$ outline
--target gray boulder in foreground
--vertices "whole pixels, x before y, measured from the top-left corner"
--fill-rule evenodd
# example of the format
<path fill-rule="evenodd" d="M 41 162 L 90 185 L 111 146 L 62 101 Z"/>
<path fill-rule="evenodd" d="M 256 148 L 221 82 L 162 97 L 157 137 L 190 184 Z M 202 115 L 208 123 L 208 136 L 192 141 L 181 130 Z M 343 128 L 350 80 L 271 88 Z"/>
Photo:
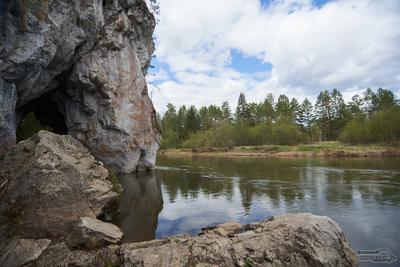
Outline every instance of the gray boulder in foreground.
<path fill-rule="evenodd" d="M 139 243 L 123 244 L 119 251 L 123 266 L 141 266 L 145 267 L 156 266 L 170 267 L 175 266 L 312 266 L 358 266 L 357 258 L 346 239 L 340 227 L 331 218 L 305 213 L 278 216 L 273 220 L 253 223 L 248 225 L 241 225 L 237 223 L 229 223 L 203 230 L 198 237 L 178 236 L 165 239 Z"/>
<path fill-rule="evenodd" d="M 102 163 L 96 160 L 80 142 L 70 136 L 62 136 L 46 131 L 41 131 L 31 138 L 23 141 L 18 144 L 6 154 L 0 162 L 0 240 L 9 237 L 19 237 L 32 239 L 45 238 L 54 238 L 65 235 L 72 230 L 74 223 L 82 217 L 90 217 L 95 218 L 100 215 L 108 203 L 117 200 L 118 196 L 113 190 L 113 184 L 107 180 L 109 175 Z"/>

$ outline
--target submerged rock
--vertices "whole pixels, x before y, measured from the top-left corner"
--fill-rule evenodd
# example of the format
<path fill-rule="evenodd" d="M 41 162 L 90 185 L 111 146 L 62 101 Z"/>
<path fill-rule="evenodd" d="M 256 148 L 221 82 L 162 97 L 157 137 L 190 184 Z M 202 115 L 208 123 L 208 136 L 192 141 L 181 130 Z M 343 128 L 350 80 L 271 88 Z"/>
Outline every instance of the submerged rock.
<path fill-rule="evenodd" d="M 123 0 L 96 0 L 76 1 L 62 0 L 34 1 L 7 1 L 0 1 L 0 154 L 6 152 L 16 141 L 16 130 L 18 123 L 28 112 L 33 111 L 39 121 L 51 127 L 56 133 L 72 135 L 88 147 L 95 156 L 118 172 L 131 172 L 137 170 L 146 170 L 154 167 L 160 136 L 156 121 L 155 111 L 148 95 L 145 77 L 154 48 L 152 37 L 155 24 L 155 18 L 149 11 L 144 0 L 129 1 Z"/>
<path fill-rule="evenodd" d="M 119 250 L 124 266 L 141 266 L 145 267 L 154 266 L 266 266 L 358 266 L 355 253 L 350 247 L 340 227 L 331 218 L 309 214 L 287 214 L 274 219 L 242 226 L 236 223 L 231 223 L 204 230 L 198 237 L 182 236 L 177 236 L 165 239 L 138 243 L 123 244 Z"/>

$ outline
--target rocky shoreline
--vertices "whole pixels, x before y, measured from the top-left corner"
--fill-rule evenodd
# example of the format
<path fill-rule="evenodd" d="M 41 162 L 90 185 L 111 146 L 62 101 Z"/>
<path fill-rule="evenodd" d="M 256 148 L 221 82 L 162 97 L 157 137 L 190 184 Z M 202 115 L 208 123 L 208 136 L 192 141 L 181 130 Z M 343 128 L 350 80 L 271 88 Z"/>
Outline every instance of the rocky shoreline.
<path fill-rule="evenodd" d="M 120 196 L 115 189 L 119 187 L 118 181 L 108 170 L 118 173 L 153 170 L 161 136 L 154 109 L 148 92 L 145 78 L 154 48 L 153 35 L 155 19 L 144 0 L 26 1 L 6 1 L 0 2 L 0 203 L 0 267 L 29 266 L 254 266 L 354 266 L 358 263 L 340 227 L 329 218 L 308 214 L 290 214 L 247 225 L 231 223 L 205 229 L 197 237 L 181 236 L 136 243 L 122 243 L 123 233 L 111 220 L 117 212 Z M 17 128 L 26 115 L 34 113 L 37 120 L 54 132 L 41 131 L 30 138 L 17 143 Z"/>
<path fill-rule="evenodd" d="M 169 238 L 135 243 L 121 243 L 123 234 L 118 227 L 104 220 L 109 217 L 104 215 L 114 212 L 112 203 L 118 200 L 118 194 L 113 191 L 113 185 L 109 180 L 109 174 L 101 162 L 97 161 L 81 143 L 70 136 L 41 131 L 31 138 L 19 143 L 3 156 L 0 162 L 0 266 L 357 266 L 357 259 L 340 228 L 331 218 L 309 214 L 290 214 L 278 216 L 273 219 L 245 225 L 230 223 L 203 229 L 199 236 L 193 237 L 185 235 L 175 236 Z"/>

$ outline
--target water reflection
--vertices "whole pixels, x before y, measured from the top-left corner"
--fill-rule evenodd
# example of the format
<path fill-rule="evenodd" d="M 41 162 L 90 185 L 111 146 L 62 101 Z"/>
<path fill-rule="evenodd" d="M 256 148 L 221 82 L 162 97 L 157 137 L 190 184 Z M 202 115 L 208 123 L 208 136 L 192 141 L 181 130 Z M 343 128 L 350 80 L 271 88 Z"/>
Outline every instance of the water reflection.
<path fill-rule="evenodd" d="M 121 202 L 121 223 L 125 236 L 125 241 L 136 241 L 145 240 L 183 233 L 196 234 L 203 226 L 234 220 L 244 223 L 262 219 L 272 215 L 290 212 L 309 212 L 332 217 L 342 226 L 354 248 L 372 249 L 377 248 L 391 248 L 395 255 L 400 256 L 400 159 L 304 159 L 216 158 L 173 158 L 160 156 L 158 160 L 159 169 L 153 174 L 147 177 L 126 177 L 122 179 L 125 192 Z"/>
<path fill-rule="evenodd" d="M 158 223 L 158 216 L 163 206 L 163 201 L 161 191 L 160 183 L 155 174 L 156 173 L 144 173 L 140 174 L 132 174 L 119 177 L 125 193 L 121 197 L 119 210 L 120 214 L 120 222 L 119 222 L 124 234 L 123 239 L 124 242 L 135 242 L 154 239 Z"/>

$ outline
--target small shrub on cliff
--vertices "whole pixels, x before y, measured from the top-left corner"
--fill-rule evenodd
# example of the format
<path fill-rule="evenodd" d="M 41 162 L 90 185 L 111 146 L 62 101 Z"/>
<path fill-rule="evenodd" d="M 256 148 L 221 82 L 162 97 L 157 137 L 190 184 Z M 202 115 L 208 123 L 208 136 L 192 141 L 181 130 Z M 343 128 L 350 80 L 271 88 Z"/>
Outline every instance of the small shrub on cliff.
<path fill-rule="evenodd" d="M 51 130 L 50 128 L 41 124 L 37 119 L 33 112 L 31 112 L 26 115 L 24 119 L 22 119 L 17 128 L 17 141 L 25 140 L 41 130 Z"/>

